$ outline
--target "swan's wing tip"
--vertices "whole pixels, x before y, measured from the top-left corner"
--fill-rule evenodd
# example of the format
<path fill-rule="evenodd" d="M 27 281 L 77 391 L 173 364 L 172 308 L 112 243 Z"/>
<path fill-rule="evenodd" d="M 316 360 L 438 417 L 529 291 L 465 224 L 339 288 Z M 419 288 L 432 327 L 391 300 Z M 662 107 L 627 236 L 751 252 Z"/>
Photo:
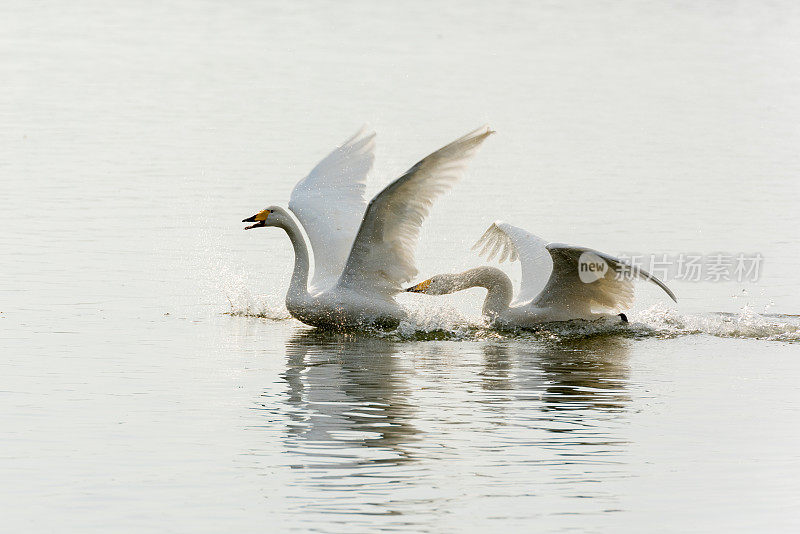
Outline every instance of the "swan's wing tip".
<path fill-rule="evenodd" d="M 484 124 L 455 141 L 450 145 L 458 145 L 468 141 L 472 141 L 478 145 L 486 138 L 496 133 L 488 124 Z"/>
<path fill-rule="evenodd" d="M 474 135 L 482 136 L 487 137 L 492 135 L 496 133 L 496 130 L 492 129 L 488 124 L 484 124 L 473 132 Z"/>
<path fill-rule="evenodd" d="M 678 300 L 676 296 L 672 290 L 662 282 L 654 277 L 654 279 L 658 281 L 657 285 L 662 288 L 673 301 L 677 304 Z"/>
<path fill-rule="evenodd" d="M 621 266 L 636 278 L 639 278 L 651 282 L 660 288 L 676 303 L 678 302 L 677 298 L 671 289 L 661 280 L 647 271 L 630 263 L 615 257 L 600 252 L 592 249 L 581 248 L 585 251 L 588 251 L 598 255 L 602 258 L 615 264 L 615 269 Z"/>
<path fill-rule="evenodd" d="M 517 246 L 507 231 L 508 224 L 498 219 L 490 225 L 478 241 L 473 245 L 472 250 L 479 250 L 478 255 L 483 256 L 490 261 L 499 254 L 498 262 L 502 263 L 508 259 L 515 262 L 519 257 Z"/>
<path fill-rule="evenodd" d="M 472 251 L 476 251 L 485 245 L 489 238 L 493 225 L 490 225 L 484 232 L 479 239 L 475 241 L 471 248 Z M 480 250 L 478 253 L 479 256 L 482 256 L 486 250 Z"/>
<path fill-rule="evenodd" d="M 663 282 L 658 278 L 647 272 L 643 270 L 639 270 L 641 274 L 644 279 L 648 280 L 660 288 L 677 304 L 678 302 L 677 298 L 671 289 Z"/>
<path fill-rule="evenodd" d="M 633 266 L 634 271 L 639 277 L 643 279 L 651 282 L 660 288 L 676 303 L 678 302 L 677 298 L 671 289 L 661 280 L 649 272 L 643 269 Z"/>

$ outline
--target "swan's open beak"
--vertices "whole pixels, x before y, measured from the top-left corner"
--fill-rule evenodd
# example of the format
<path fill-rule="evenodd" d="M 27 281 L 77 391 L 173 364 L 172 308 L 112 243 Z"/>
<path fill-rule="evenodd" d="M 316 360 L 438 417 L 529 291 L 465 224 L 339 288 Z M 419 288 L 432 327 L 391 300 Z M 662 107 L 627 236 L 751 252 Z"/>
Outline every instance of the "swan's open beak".
<path fill-rule="evenodd" d="M 254 228 L 266 226 L 266 220 L 271 210 L 264 210 L 249 218 L 243 219 L 242 222 L 254 222 L 257 223 L 243 228 L 247 230 Z"/>
<path fill-rule="evenodd" d="M 430 279 L 419 283 L 419 284 L 413 286 L 406 289 L 405 291 L 408 292 L 421 293 L 425 293 L 431 284 L 431 280 Z"/>

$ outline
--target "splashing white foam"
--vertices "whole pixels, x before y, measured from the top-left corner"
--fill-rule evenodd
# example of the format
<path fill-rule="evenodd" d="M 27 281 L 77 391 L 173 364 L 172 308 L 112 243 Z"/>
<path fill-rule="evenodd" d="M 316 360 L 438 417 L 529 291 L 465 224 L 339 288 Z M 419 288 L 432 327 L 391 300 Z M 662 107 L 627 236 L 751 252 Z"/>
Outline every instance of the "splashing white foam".
<path fill-rule="evenodd" d="M 225 266 L 217 268 L 214 278 L 209 277 L 209 280 L 213 280 L 213 284 L 208 284 L 213 292 L 223 294 L 229 305 L 229 309 L 226 313 L 233 316 L 245 316 L 256 317 L 279 321 L 288 319 L 291 317 L 285 306 L 283 298 L 273 294 L 265 294 L 255 295 L 248 289 L 253 286 L 254 282 L 244 275 Z"/>
<path fill-rule="evenodd" d="M 795 342 L 800 341 L 800 317 L 780 314 L 759 314 L 746 305 L 737 313 L 680 314 L 677 310 L 658 305 L 632 315 L 631 320 L 653 330 L 653 335 L 665 335 L 669 336 L 703 334 L 719 337 Z"/>
<path fill-rule="evenodd" d="M 486 323 L 480 316 L 466 315 L 453 306 L 440 306 L 433 300 L 419 302 L 413 307 L 405 307 L 409 317 L 399 325 L 393 335 L 402 339 L 443 339 L 471 339 L 479 337 L 479 333 L 487 331 Z"/>
<path fill-rule="evenodd" d="M 273 295 L 254 295 L 249 291 L 247 283 L 243 277 L 229 276 L 223 279 L 222 289 L 230 306 L 229 315 L 236 316 L 247 316 L 263 318 L 273 320 L 286 320 L 291 317 L 285 306 L 284 301 Z"/>
<path fill-rule="evenodd" d="M 247 304 L 242 304 L 241 301 L 236 302 L 230 301 L 230 311 L 226 312 L 230 316 L 239 316 L 254 317 L 278 321 L 289 320 L 291 316 L 283 304 L 271 301 L 268 296 L 261 296 L 257 298 L 247 295 Z"/>
<path fill-rule="evenodd" d="M 374 334 L 406 340 L 423 339 L 475 340 L 512 335 L 532 336 L 537 339 L 559 340 L 606 335 L 669 338 L 688 335 L 708 335 L 718 337 L 789 342 L 800 342 L 800 316 L 758 313 L 746 305 L 737 313 L 717 313 L 683 314 L 660 303 L 641 311 L 629 313 L 630 323 L 626 324 L 615 321 L 575 321 L 545 324 L 531 332 L 499 332 L 488 327 L 482 316 L 468 314 L 438 299 L 416 301 L 412 306 L 404 303 L 409 316 L 394 332 L 374 332 Z M 226 266 L 216 266 L 213 276 L 207 277 L 216 293 L 222 292 L 229 305 L 228 315 L 255 317 L 278 321 L 286 320 L 291 317 L 284 305 L 282 293 L 253 295 L 249 289 L 256 283 L 245 275 Z"/>
<path fill-rule="evenodd" d="M 467 315 L 455 307 L 447 306 L 441 307 L 432 302 L 408 309 L 409 317 L 392 332 L 369 331 L 374 335 L 402 340 L 481 340 L 491 338 L 524 336 L 542 340 L 563 340 L 607 335 L 620 336 L 671 338 L 690 335 L 708 335 L 717 337 L 792 342 L 800 342 L 800 316 L 756 313 L 748 306 L 735 313 L 680 314 L 677 310 L 658 305 L 630 315 L 630 323 L 622 323 L 615 320 L 575 321 L 556 323 L 545 323 L 535 330 L 517 331 L 498 331 L 490 328 L 480 316 Z M 270 296 L 252 296 L 243 282 L 232 286 L 226 291 L 231 303 L 230 315 L 258 317 L 273 320 L 285 320 L 291 317 L 281 302 Z"/>

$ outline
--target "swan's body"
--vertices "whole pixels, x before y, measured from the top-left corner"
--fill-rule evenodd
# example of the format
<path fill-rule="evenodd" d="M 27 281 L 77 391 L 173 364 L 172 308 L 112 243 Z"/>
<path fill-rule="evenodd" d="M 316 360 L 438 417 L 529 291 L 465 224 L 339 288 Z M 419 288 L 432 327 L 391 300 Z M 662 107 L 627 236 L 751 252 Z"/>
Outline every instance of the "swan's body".
<path fill-rule="evenodd" d="M 292 316 L 309 325 L 334 328 L 369 326 L 394 328 L 406 317 L 406 313 L 394 299 L 394 295 L 402 291 L 402 284 L 416 276 L 414 253 L 421 225 L 435 199 L 462 176 L 467 161 L 487 136 L 494 132 L 483 126 L 426 157 L 376 195 L 367 207 L 363 196 L 367 175 L 373 163 L 374 134 L 358 133 L 320 162 L 293 190 L 289 206 L 299 223 L 283 208 L 272 206 L 242 222 L 256 222 L 247 228 L 275 226 L 285 230 L 294 248 L 295 263 L 285 305 Z M 301 226 L 308 237 L 315 262 L 314 279 L 309 283 L 311 258 Z"/>
<path fill-rule="evenodd" d="M 489 259 L 500 253 L 500 261 L 520 259 L 522 267 L 522 280 L 520 290 L 514 300 L 513 285 L 509 277 L 497 268 L 485 266 L 468 270 L 462 273 L 437 275 L 406 290 L 433 295 L 447 294 L 473 287 L 483 287 L 488 290 L 482 311 L 484 316 L 493 326 L 503 328 L 531 328 L 542 323 L 576 320 L 594 320 L 610 318 L 627 322 L 625 315 L 619 312 L 630 307 L 633 301 L 633 279 L 638 278 L 651 281 L 660 287 L 676 302 L 675 296 L 662 282 L 645 271 L 614 257 L 588 248 L 547 242 L 517 227 L 501 222 L 493 223 L 473 248 L 482 247 L 481 254 L 487 254 Z M 580 269 L 591 263 L 604 266 L 602 273 Z"/>

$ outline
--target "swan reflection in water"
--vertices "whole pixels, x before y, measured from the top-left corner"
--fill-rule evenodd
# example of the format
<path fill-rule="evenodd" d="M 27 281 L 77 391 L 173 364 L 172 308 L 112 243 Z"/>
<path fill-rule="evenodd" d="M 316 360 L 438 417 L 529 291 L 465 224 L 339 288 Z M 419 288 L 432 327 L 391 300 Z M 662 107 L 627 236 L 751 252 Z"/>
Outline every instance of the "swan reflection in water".
<path fill-rule="evenodd" d="M 512 339 L 479 342 L 478 349 L 482 356 L 482 367 L 466 366 L 457 358 L 466 352 L 462 348 L 431 342 L 405 343 L 379 338 L 308 330 L 297 334 L 286 343 L 287 367 L 283 375 L 287 388 L 283 396 L 289 421 L 284 438 L 288 447 L 315 465 L 358 466 L 407 462 L 415 458 L 415 443 L 422 438 L 414 423 L 441 417 L 445 423 L 450 409 L 464 409 L 464 401 L 473 405 L 470 419 L 493 419 L 493 424 L 521 426 L 554 432 L 585 433 L 587 428 L 602 426 L 624 412 L 630 400 L 628 392 L 628 339 L 610 336 L 535 342 Z M 451 377 L 445 383 L 440 380 L 443 375 Z M 473 391 L 476 381 L 482 391 Z"/>
<path fill-rule="evenodd" d="M 338 465 L 389 464 L 405 462 L 413 458 L 402 445 L 414 440 L 415 429 L 411 422 L 414 412 L 405 378 L 410 368 L 410 363 L 397 356 L 397 342 L 373 337 L 363 337 L 312 330 L 307 330 L 291 338 L 286 345 L 287 367 L 283 377 L 288 387 L 286 398 L 290 421 L 286 438 L 289 445 L 319 462 Z"/>
<path fill-rule="evenodd" d="M 414 525 L 424 530 L 430 517 L 409 517 L 423 500 L 434 516 L 468 493 L 472 495 L 539 495 L 598 498 L 599 506 L 616 508 L 618 499 L 597 486 L 596 482 L 625 475 L 619 463 L 627 444 L 620 429 L 624 427 L 628 393 L 627 339 L 604 338 L 550 341 L 519 339 L 458 342 L 402 342 L 378 338 L 307 330 L 287 341 L 283 392 L 270 400 L 270 407 L 287 421 L 282 438 L 295 477 L 285 486 L 287 496 L 296 503 L 295 511 L 325 514 L 329 521 L 368 530 L 375 526 Z M 533 478 L 529 466 L 533 464 L 540 466 Z M 460 482 L 452 485 L 451 472 Z"/>
<path fill-rule="evenodd" d="M 596 336 L 577 339 L 562 339 L 537 343 L 529 343 L 505 340 L 486 344 L 483 349 L 484 354 L 483 388 L 487 390 L 516 390 L 515 398 L 531 394 L 543 402 L 541 410 L 578 410 L 587 408 L 604 411 L 623 411 L 630 399 L 627 389 L 629 378 L 628 356 L 630 340 L 614 336 Z"/>
<path fill-rule="evenodd" d="M 629 443 L 626 431 L 628 423 L 627 409 L 630 403 L 628 358 L 630 339 L 608 336 L 587 338 L 532 344 L 506 341 L 487 344 L 484 348 L 484 369 L 481 375 L 483 388 L 491 401 L 490 410 L 495 411 L 499 427 L 510 425 L 508 429 L 498 428 L 497 433 L 508 436 L 508 442 L 521 438 L 525 444 L 524 449 L 517 448 L 514 452 L 521 461 L 538 463 L 548 469 L 562 470 L 559 480 L 575 482 L 575 486 L 558 486 L 579 492 L 566 496 L 596 497 L 606 501 L 612 509 L 617 505 L 615 496 L 604 491 L 596 484 L 583 486 L 584 482 L 626 477 L 624 457 Z"/>

